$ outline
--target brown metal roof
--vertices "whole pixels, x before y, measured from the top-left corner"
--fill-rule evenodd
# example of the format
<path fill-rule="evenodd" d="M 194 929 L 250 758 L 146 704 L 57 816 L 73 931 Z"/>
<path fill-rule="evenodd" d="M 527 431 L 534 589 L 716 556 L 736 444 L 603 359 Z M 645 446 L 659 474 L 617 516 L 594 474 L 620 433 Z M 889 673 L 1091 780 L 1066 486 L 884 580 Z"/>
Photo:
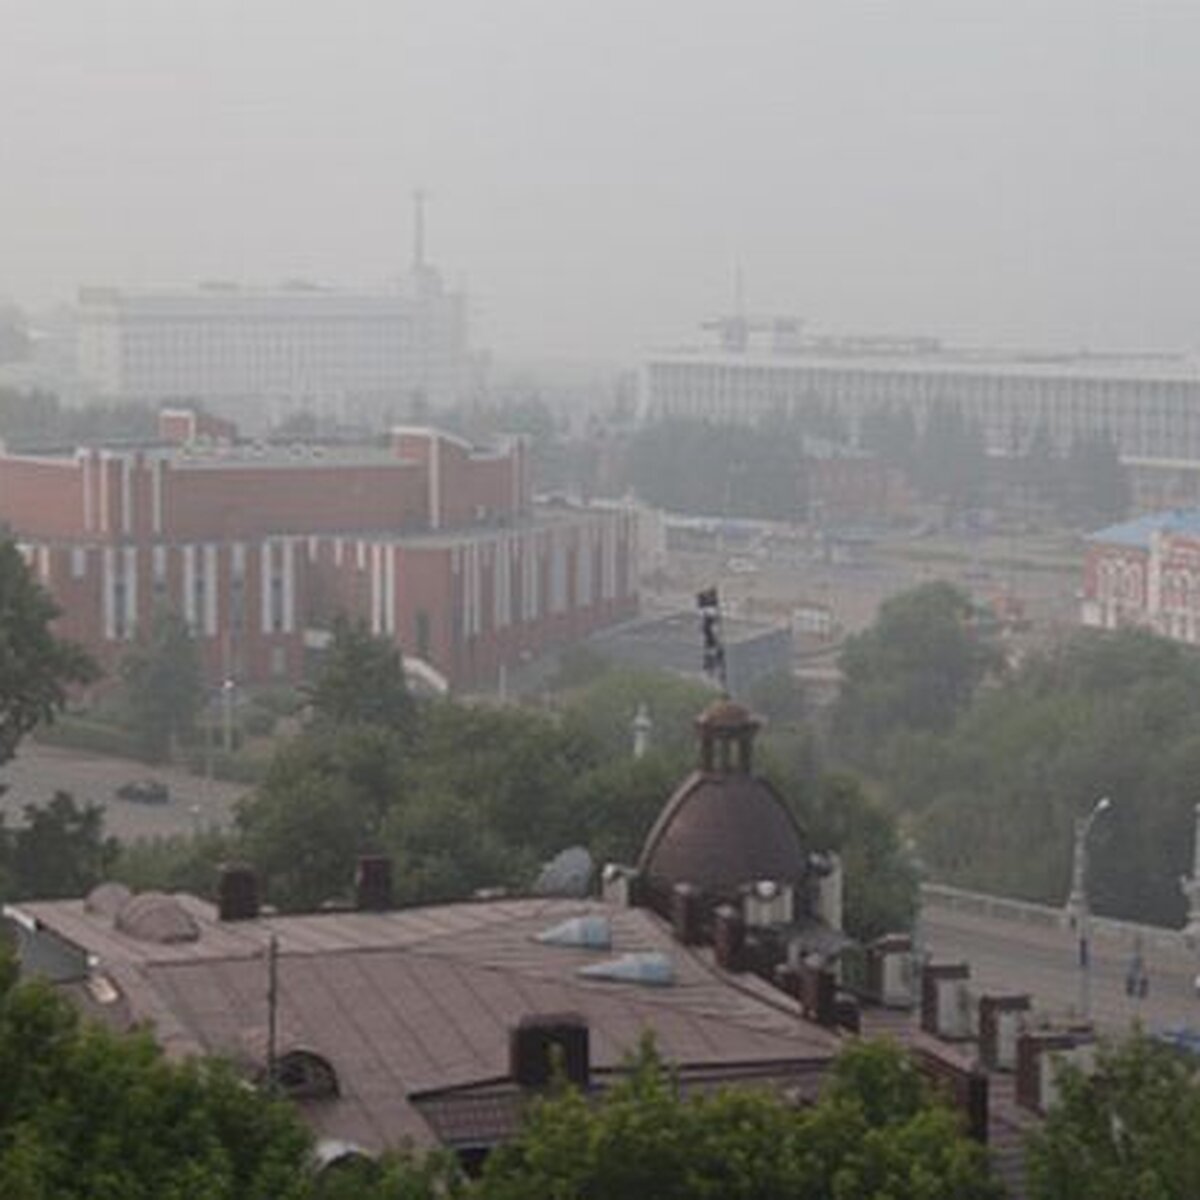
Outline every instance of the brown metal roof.
<path fill-rule="evenodd" d="M 797 881 L 805 872 L 806 856 L 798 824 L 782 799 L 765 780 L 745 773 L 696 771 L 683 781 L 664 808 L 644 843 L 638 866 L 639 871 L 668 888 L 677 883 L 690 883 L 711 894 L 733 896 L 744 883 L 765 879 Z"/>
<path fill-rule="evenodd" d="M 252 1067 L 264 1056 L 267 1019 L 267 946 L 272 935 L 278 940 L 278 1050 L 301 1045 L 327 1060 L 337 1074 L 340 1096 L 302 1106 L 316 1132 L 376 1150 L 407 1139 L 428 1145 L 437 1136 L 414 1101 L 426 1092 L 479 1087 L 507 1078 L 509 1029 L 523 1016 L 540 1012 L 578 1011 L 589 1021 L 592 1063 L 600 1071 L 617 1069 L 645 1030 L 652 1030 L 665 1058 L 682 1066 L 747 1073 L 771 1063 L 824 1063 L 837 1051 L 837 1037 L 803 1020 L 794 1001 L 763 983 L 722 973 L 707 955 L 677 945 L 664 924 L 646 910 L 614 908 L 595 901 L 544 899 L 472 903 L 385 913 L 330 913 L 221 923 L 212 906 L 190 897 L 178 898 L 201 928 L 198 941 L 163 945 L 138 941 L 114 929 L 109 918 L 72 901 L 21 904 L 21 913 L 96 957 L 96 969 L 116 987 L 120 1001 L 101 1008 L 116 1025 L 149 1020 L 171 1054 L 218 1053 Z M 608 915 L 613 927 L 613 954 L 657 950 L 672 957 L 676 982 L 668 988 L 590 980 L 578 976 L 577 967 L 607 957 L 609 952 L 543 945 L 533 935 L 566 918 L 590 914 Z"/>

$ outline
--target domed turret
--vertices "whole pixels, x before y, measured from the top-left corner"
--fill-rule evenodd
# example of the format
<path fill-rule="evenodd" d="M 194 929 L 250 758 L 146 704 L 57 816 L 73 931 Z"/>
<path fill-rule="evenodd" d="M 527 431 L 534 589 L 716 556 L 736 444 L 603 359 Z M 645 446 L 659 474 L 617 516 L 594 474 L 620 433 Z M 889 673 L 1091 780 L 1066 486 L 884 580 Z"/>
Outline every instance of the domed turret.
<path fill-rule="evenodd" d="M 655 891 L 668 892 L 678 883 L 690 883 L 712 898 L 735 899 L 742 885 L 756 880 L 797 881 L 805 874 L 806 854 L 798 824 L 780 796 L 766 781 L 751 774 L 754 737 L 762 724 L 748 709 L 725 697 L 708 706 L 695 722 L 701 748 L 699 768 L 683 781 L 667 803 L 645 841 L 637 869 Z"/>

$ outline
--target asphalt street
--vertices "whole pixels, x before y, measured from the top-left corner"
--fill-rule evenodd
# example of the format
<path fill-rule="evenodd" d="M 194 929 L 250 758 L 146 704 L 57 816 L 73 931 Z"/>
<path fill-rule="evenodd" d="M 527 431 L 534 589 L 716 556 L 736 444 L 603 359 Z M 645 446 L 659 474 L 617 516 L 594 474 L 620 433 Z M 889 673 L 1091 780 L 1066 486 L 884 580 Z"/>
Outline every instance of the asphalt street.
<path fill-rule="evenodd" d="M 26 740 L 15 759 L 0 769 L 0 782 L 7 788 L 0 797 L 0 809 L 9 824 L 18 823 L 24 804 L 46 804 L 57 790 L 70 791 L 78 802 L 100 804 L 105 810 L 106 831 L 124 841 L 229 825 L 236 800 L 248 791 L 246 785 L 206 780 L 174 768 L 150 768 L 138 762 L 87 755 L 55 747 L 45 746 Z M 118 798 L 115 791 L 127 781 L 149 778 L 159 779 L 169 787 L 169 801 L 164 804 L 141 803 Z"/>
<path fill-rule="evenodd" d="M 1067 928 L 1054 928 L 926 906 L 920 922 L 920 943 L 937 961 L 970 963 L 972 989 L 978 992 L 1029 993 L 1033 999 L 1036 1012 L 1057 1018 L 1078 1014 L 1080 1003 L 1080 973 L 1077 935 Z M 1100 1028 L 1117 1033 L 1138 1019 L 1150 1032 L 1182 1025 L 1200 1030 L 1200 1001 L 1192 984 L 1200 968 L 1200 957 L 1177 936 L 1164 931 L 1143 936 L 1141 952 L 1148 979 L 1148 992 L 1144 999 L 1131 998 L 1126 992 L 1126 978 L 1135 955 L 1134 934 L 1093 931 L 1091 942 L 1090 1012 Z"/>

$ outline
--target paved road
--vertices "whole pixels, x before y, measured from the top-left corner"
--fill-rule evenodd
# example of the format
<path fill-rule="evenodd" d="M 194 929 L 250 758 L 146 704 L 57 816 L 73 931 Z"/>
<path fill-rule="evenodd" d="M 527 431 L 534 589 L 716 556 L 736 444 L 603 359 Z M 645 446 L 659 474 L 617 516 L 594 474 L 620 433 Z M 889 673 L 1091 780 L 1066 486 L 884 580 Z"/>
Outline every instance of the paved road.
<path fill-rule="evenodd" d="M 1076 937 L 1073 932 L 927 906 L 921 918 L 920 941 L 940 961 L 969 961 L 973 988 L 978 991 L 1030 993 L 1039 1012 L 1062 1017 L 1078 1011 L 1079 975 Z M 1200 959 L 1178 939 L 1168 936 L 1144 938 L 1142 952 L 1149 978 L 1149 995 L 1142 1001 L 1130 999 L 1125 992 L 1125 978 L 1134 951 L 1132 935 L 1096 932 L 1092 941 L 1091 1010 L 1099 1026 L 1114 1032 L 1127 1027 L 1137 1017 L 1150 1031 L 1185 1024 L 1200 1029 L 1200 1006 L 1192 982 L 1200 967 Z"/>
<path fill-rule="evenodd" d="M 105 807 L 106 831 L 124 840 L 167 835 L 229 824 L 233 803 L 248 790 L 245 785 L 206 780 L 172 768 L 148 768 L 143 764 L 120 759 L 94 756 L 54 747 L 43 746 L 26 741 L 15 759 L 0 771 L 0 781 L 8 787 L 0 799 L 0 812 L 5 813 L 10 823 L 16 822 L 25 803 L 46 804 L 57 789 L 71 792 L 79 803 L 92 802 Z M 114 791 L 126 781 L 150 777 L 161 779 L 171 790 L 168 804 L 149 805 L 118 799 Z"/>

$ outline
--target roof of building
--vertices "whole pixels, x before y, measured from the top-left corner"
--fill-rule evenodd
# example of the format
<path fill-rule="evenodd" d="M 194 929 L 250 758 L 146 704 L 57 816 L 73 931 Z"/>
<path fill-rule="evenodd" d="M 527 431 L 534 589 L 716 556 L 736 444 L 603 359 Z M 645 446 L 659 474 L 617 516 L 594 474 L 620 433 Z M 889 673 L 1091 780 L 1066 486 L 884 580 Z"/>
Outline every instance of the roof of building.
<path fill-rule="evenodd" d="M 645 840 L 637 869 L 662 890 L 684 882 L 711 896 L 733 898 L 745 883 L 760 880 L 796 882 L 806 873 L 807 857 L 799 825 L 781 797 L 767 781 L 750 773 L 752 740 L 761 722 L 742 705 L 724 696 L 710 704 L 695 722 L 701 745 L 701 767 L 685 778 L 668 801 Z"/>
<path fill-rule="evenodd" d="M 1169 510 L 1143 516 L 1126 522 L 1118 523 L 1088 535 L 1088 542 L 1148 549 L 1154 533 L 1189 534 L 1200 536 L 1200 508 Z"/>
<path fill-rule="evenodd" d="M 690 883 L 709 895 L 733 897 L 744 883 L 756 880 L 797 881 L 804 875 L 807 859 L 799 827 L 782 799 L 765 780 L 749 774 L 726 774 L 697 770 L 686 778 L 669 800 L 644 843 L 637 869 L 666 889 L 678 883 Z"/>
<path fill-rule="evenodd" d="M 795 1074 L 834 1055 L 837 1037 L 801 1019 L 797 1003 L 759 979 L 740 975 L 735 982 L 715 966 L 709 953 L 681 946 L 653 912 L 584 900 L 528 899 L 468 903 L 381 913 L 334 912 L 222 922 L 209 903 L 181 894 L 173 898 L 194 919 L 199 931 L 195 941 L 144 941 L 122 932 L 104 912 L 89 912 L 82 901 L 35 902 L 15 906 L 21 919 L 86 952 L 92 965 L 90 980 L 71 986 L 82 1004 L 120 1027 L 148 1020 L 169 1054 L 217 1053 L 261 1071 L 266 1047 L 268 948 L 272 937 L 278 944 L 278 1052 L 301 1049 L 335 1073 L 337 1094 L 301 1103 L 315 1132 L 375 1151 L 408 1138 L 421 1145 L 440 1139 L 440 1125 L 452 1120 L 459 1143 L 487 1137 L 487 1124 L 511 1120 L 508 1031 L 528 1014 L 570 1012 L 582 1014 L 590 1029 L 591 1061 L 600 1073 L 618 1068 L 646 1029 L 652 1029 L 664 1057 L 692 1071 Z M 625 954 L 662 954 L 671 960 L 673 981 L 667 985 L 584 977 L 579 968 Z M 572 917 L 605 916 L 612 925 L 612 947 L 589 949 L 541 942 L 535 936 Z M 510 1097 L 493 1103 L 481 1095 L 491 1089 Z M 473 1122 L 472 1095 L 484 1106 Z"/>

